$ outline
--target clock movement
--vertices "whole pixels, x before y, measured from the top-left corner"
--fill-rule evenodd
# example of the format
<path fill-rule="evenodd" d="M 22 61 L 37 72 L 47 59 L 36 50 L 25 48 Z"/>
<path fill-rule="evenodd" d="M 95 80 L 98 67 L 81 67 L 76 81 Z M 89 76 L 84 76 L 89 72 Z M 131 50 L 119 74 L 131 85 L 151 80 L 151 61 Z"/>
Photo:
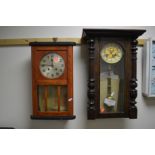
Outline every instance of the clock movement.
<path fill-rule="evenodd" d="M 104 118 L 127 117 L 131 119 L 137 118 L 137 112 L 136 101 L 137 93 L 136 86 L 137 88 L 136 67 L 136 63 L 137 59 L 136 52 L 137 48 L 136 47 L 138 43 L 136 39 L 146 31 L 144 30 L 124 30 L 118 29 L 120 30 L 114 29 L 84 29 L 82 39 L 83 43 L 87 46 L 89 58 L 89 70 L 88 93 L 88 99 L 89 97 L 87 113 L 88 115 L 88 119 Z"/>
<path fill-rule="evenodd" d="M 33 113 L 31 117 L 33 119 L 74 119 L 75 117 L 73 114 L 73 46 L 76 44 L 73 42 L 34 42 L 30 43 L 31 48 L 32 64 L 32 99 Z"/>

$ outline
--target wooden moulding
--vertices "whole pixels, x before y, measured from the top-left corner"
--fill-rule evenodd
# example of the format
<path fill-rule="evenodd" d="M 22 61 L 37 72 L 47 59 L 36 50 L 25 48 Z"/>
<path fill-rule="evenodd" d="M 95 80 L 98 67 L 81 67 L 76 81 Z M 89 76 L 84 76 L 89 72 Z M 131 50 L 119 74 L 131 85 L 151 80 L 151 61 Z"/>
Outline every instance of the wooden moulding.
<path fill-rule="evenodd" d="M 48 116 L 44 116 L 44 117 L 39 116 L 35 116 L 31 115 L 31 119 L 34 120 L 71 120 L 76 118 L 76 116 L 75 115 L 71 116 L 50 116 L 52 117 Z"/>
<path fill-rule="evenodd" d="M 28 45 L 32 42 L 75 42 L 77 46 L 78 45 L 81 45 L 81 38 L 56 38 L 52 37 L 54 38 L 25 38 L 21 39 L 23 38 L 19 39 L 0 39 L 0 46 L 30 46 Z M 139 39 L 138 42 L 138 46 L 143 46 L 144 44 L 145 39 Z"/>

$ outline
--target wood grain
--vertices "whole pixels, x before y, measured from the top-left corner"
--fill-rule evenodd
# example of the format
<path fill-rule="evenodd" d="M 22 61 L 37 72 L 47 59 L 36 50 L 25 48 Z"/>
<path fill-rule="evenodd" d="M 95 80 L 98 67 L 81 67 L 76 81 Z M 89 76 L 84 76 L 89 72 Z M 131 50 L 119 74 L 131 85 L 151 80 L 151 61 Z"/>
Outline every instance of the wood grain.
<path fill-rule="evenodd" d="M 0 46 L 29 46 L 29 43 L 34 42 L 69 42 L 67 41 L 75 42 L 77 46 L 78 45 L 81 45 L 82 43 L 81 38 L 21 38 L 21 39 L 19 38 L 17 39 L 0 39 Z M 143 46 L 146 39 L 138 39 L 138 46 Z"/>
<path fill-rule="evenodd" d="M 79 38 L 57 38 L 51 37 L 53 38 L 26 38 L 10 39 L 0 39 L 0 46 L 30 46 L 28 45 L 32 42 L 74 42 L 78 45 L 82 44 L 81 43 L 81 39 Z"/>

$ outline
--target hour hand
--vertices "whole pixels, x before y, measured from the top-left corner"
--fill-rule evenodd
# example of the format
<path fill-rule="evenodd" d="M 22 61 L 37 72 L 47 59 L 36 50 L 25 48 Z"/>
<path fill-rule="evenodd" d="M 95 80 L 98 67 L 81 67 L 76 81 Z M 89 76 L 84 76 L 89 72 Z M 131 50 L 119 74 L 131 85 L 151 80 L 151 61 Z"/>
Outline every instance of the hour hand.
<path fill-rule="evenodd" d="M 47 66 L 51 66 L 51 64 L 41 64 L 42 67 Z"/>
<path fill-rule="evenodd" d="M 54 66 L 53 61 L 51 61 L 51 66 L 53 69 Z"/>

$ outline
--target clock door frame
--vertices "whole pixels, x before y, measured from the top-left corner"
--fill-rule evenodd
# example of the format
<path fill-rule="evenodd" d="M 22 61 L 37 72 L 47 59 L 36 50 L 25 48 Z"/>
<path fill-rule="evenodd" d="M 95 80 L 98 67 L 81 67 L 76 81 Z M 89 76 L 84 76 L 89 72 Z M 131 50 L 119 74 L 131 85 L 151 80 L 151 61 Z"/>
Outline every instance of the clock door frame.
<path fill-rule="evenodd" d="M 129 91 L 130 87 L 128 84 L 130 81 L 132 73 L 131 70 L 132 70 L 132 66 L 129 60 L 131 60 L 131 53 L 130 51 L 131 47 L 130 42 L 128 39 L 124 38 L 120 38 L 116 37 L 118 38 L 108 38 L 96 39 L 95 42 L 94 46 L 96 50 L 95 50 L 94 71 L 94 76 L 96 80 L 95 84 L 96 92 L 99 92 L 99 93 L 96 93 L 95 101 L 96 105 L 96 117 L 99 118 L 111 118 L 124 117 L 124 118 L 128 117 L 129 99 Z M 114 43 L 118 44 L 122 47 L 123 51 L 124 63 L 124 77 L 125 81 L 124 86 L 124 108 L 123 112 L 104 113 L 100 113 L 100 65 L 101 61 L 100 55 L 101 49 L 99 46 L 101 40 L 103 40 L 102 42 L 103 44 L 110 43 Z M 111 64 L 114 65 L 116 64 Z M 126 69 L 127 68 L 129 69 Z"/>
<path fill-rule="evenodd" d="M 73 115 L 73 46 L 76 44 L 71 42 L 67 42 L 58 43 L 60 42 L 54 43 L 46 43 L 32 42 L 34 43 L 30 43 L 31 47 L 31 51 L 32 71 L 32 98 L 33 114 L 31 115 L 31 119 L 54 119 L 52 120 L 62 119 L 66 120 L 75 118 L 75 115 Z M 65 70 L 63 75 L 55 79 L 50 79 L 43 76 L 40 72 L 39 66 L 41 58 L 47 54 L 49 53 L 56 53 L 62 56 L 64 60 L 65 64 Z M 50 86 L 57 86 L 58 107 L 58 111 L 45 111 L 43 112 L 39 111 L 39 107 L 38 106 L 39 102 L 38 95 L 38 86 L 45 86 L 43 87 L 47 88 Z M 65 86 L 67 90 L 67 100 L 68 110 L 66 111 L 60 111 L 60 92 L 61 86 Z M 47 97 L 45 94 L 45 99 L 46 103 L 44 104 L 47 104 Z"/>

